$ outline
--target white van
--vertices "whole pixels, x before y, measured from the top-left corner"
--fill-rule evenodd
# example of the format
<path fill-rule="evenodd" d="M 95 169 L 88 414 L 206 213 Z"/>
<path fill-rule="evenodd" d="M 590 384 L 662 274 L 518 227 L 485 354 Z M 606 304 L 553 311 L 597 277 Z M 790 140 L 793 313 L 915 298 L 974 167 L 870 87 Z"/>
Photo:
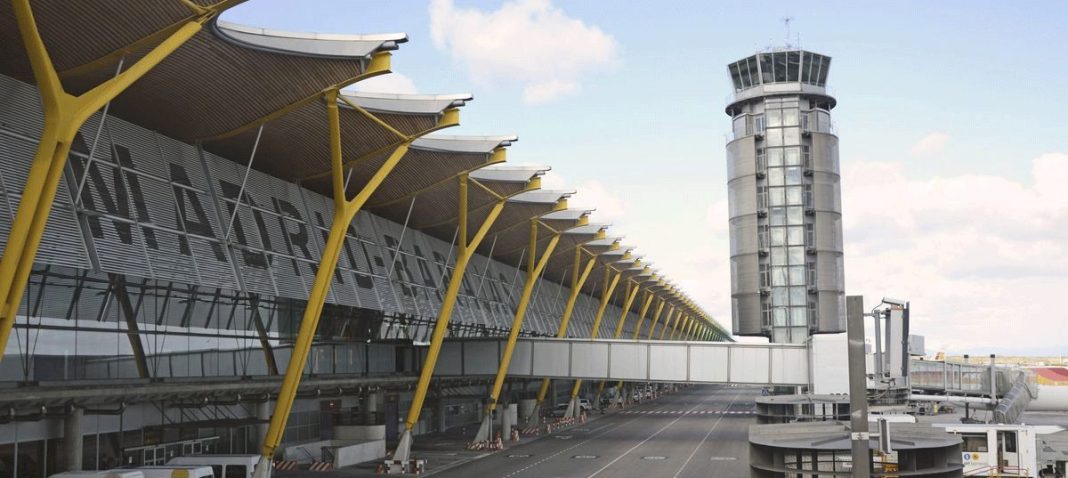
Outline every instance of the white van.
<path fill-rule="evenodd" d="M 140 467 L 135 470 L 142 472 L 144 478 L 214 478 L 214 470 L 209 466 L 183 465 L 171 465 L 167 466 L 150 466 Z"/>
<path fill-rule="evenodd" d="M 93 471 L 71 471 L 50 475 L 49 478 L 144 478 L 144 474 L 138 470 L 133 470 L 115 469 L 117 470 Z"/>
<path fill-rule="evenodd" d="M 251 478 L 261 455 L 190 455 L 173 458 L 167 462 L 167 466 L 203 466 L 211 468 L 215 478 Z"/>

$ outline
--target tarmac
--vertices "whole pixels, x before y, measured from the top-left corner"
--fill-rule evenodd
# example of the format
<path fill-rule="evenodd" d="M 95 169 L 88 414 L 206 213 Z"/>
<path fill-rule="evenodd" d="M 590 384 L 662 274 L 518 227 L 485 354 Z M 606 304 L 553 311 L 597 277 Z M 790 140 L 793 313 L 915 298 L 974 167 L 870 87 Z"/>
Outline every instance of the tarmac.
<path fill-rule="evenodd" d="M 586 423 L 555 430 L 549 434 L 521 438 L 520 442 L 506 442 L 504 450 L 490 452 L 465 450 L 464 446 L 471 438 L 455 428 L 447 432 L 417 437 L 411 456 L 426 460 L 426 470 L 421 476 L 450 477 L 581 477 L 608 476 L 615 478 L 661 476 L 669 477 L 748 476 L 748 425 L 755 423 L 753 397 L 760 394 L 760 389 L 722 386 L 695 386 L 682 389 L 630 407 L 601 414 L 595 412 Z M 304 471 L 275 472 L 278 478 L 348 478 L 376 476 L 377 461 L 326 472 Z M 465 431 L 472 436 L 477 426 L 468 426 Z"/>

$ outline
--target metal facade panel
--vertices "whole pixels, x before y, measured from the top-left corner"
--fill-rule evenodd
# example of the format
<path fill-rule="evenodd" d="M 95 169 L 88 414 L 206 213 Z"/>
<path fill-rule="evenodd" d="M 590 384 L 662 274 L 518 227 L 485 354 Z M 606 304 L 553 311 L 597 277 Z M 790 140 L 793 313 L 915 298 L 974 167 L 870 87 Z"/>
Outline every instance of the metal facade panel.
<path fill-rule="evenodd" d="M 746 176 L 734 180 L 728 183 L 729 217 L 732 218 L 745 215 L 754 215 L 758 213 L 757 192 L 757 182 L 755 176 Z"/>
<path fill-rule="evenodd" d="M 696 346 L 689 349 L 689 380 L 699 382 L 725 383 L 730 380 L 730 371 L 731 365 L 730 348 L 726 346 Z"/>
<path fill-rule="evenodd" d="M 768 383 L 771 376 L 769 372 L 770 360 L 769 352 L 767 347 L 748 347 L 736 346 L 731 348 L 730 355 L 730 375 L 729 380 L 734 383 L 744 383 L 763 384 Z"/>
<path fill-rule="evenodd" d="M 569 376 L 570 351 L 570 347 L 568 343 L 555 341 L 532 341 L 532 364 L 533 376 L 564 377 Z"/>
<path fill-rule="evenodd" d="M 396 356 L 391 345 L 387 344 L 377 344 L 373 343 L 368 345 L 368 358 L 369 356 L 368 369 L 369 373 L 391 373 L 396 371 Z"/>
<path fill-rule="evenodd" d="M 755 147 L 755 136 L 746 136 L 730 143 L 726 146 L 727 158 L 727 173 L 728 181 L 740 177 L 754 175 L 756 172 Z"/>
<path fill-rule="evenodd" d="M 739 217 L 729 219 L 730 228 L 729 230 L 730 248 L 731 257 L 743 254 L 754 254 L 758 253 L 758 218 L 756 214 L 752 214 Z"/>
<path fill-rule="evenodd" d="M 270 297 L 305 299 L 317 268 L 333 208 L 331 199 L 246 166 L 250 157 L 224 158 L 117 118 L 97 114 L 83 126 L 42 242 L 38 263 L 100 270 L 168 282 L 177 290 L 185 286 L 255 293 Z M 363 212 L 351 224 L 327 302 L 414 315 L 419 323 L 436 316 L 455 254 L 454 245 Z M 0 236 L 5 237 L 34 152 L 41 121 L 40 106 L 34 86 L 0 76 Z M 453 322 L 506 330 L 510 325 L 524 276 L 513 264 L 505 264 L 476 255 L 464 280 Z M 545 334 L 556 333 L 568 290 L 552 281 L 539 282 L 523 330 Z M 598 301 L 583 295 L 575 310 L 570 335 L 587 336 Z M 211 314 L 229 330 L 250 330 L 248 317 L 240 313 L 228 322 L 230 306 L 221 305 Z M 77 315 L 96 315 L 101 298 L 79 300 Z M 161 325 L 181 325 L 183 309 L 175 307 L 164 312 Z M 602 331 L 613 331 L 620 311 L 614 304 L 608 311 Z M 76 215 L 72 206 L 81 178 L 85 178 L 83 194 L 77 199 L 89 214 Z M 370 367 L 393 372 L 393 358 L 381 363 L 372 353 Z M 234 359 L 204 358 L 216 372 Z M 353 365 L 359 350 L 345 350 L 344 365 Z M 170 364 L 166 373 L 181 373 L 189 367 Z M 259 356 L 252 356 L 242 369 L 258 366 Z M 88 150 L 95 141 L 92 166 L 87 168 Z M 279 331 L 277 320 L 267 319 L 271 333 Z M 197 317 L 208 314 L 200 304 L 191 313 Z M 278 359 L 284 368 L 288 354 L 283 347 Z M 155 309 L 155 302 L 146 299 L 144 310 Z M 625 332 L 629 333 L 637 319 L 630 317 Z M 427 332 L 425 325 L 419 325 L 416 336 Z M 114 321 L 114 310 L 105 315 Z"/>
<path fill-rule="evenodd" d="M 688 364 L 687 359 L 689 346 L 685 345 L 661 344 L 650 344 L 649 349 L 649 379 L 660 381 L 685 381 L 687 377 L 687 370 Z"/>
<path fill-rule="evenodd" d="M 611 344 L 609 377 L 614 379 L 643 380 L 647 379 L 648 355 L 648 345 L 644 344 L 639 344 L 621 343 L 617 342 Z"/>
<path fill-rule="evenodd" d="M 465 344 L 463 352 L 464 368 L 464 375 L 495 375 L 499 364 L 499 356 L 498 341 L 470 341 Z"/>
<path fill-rule="evenodd" d="M 511 375 L 530 375 L 532 368 L 532 344 L 528 341 L 516 342 L 507 373 Z M 502 347 L 502 356 L 503 354 L 503 345 Z"/>
<path fill-rule="evenodd" d="M 809 371 L 809 360 L 807 348 L 800 347 L 796 348 L 771 348 L 771 379 L 774 384 L 805 384 L 809 383 L 808 371 Z"/>
<path fill-rule="evenodd" d="M 605 343 L 581 342 L 577 341 L 572 343 L 571 364 L 570 376 L 578 378 L 591 377 L 608 377 L 609 357 L 609 345 Z"/>
<path fill-rule="evenodd" d="M 435 375 L 464 375 L 463 364 L 463 348 L 464 342 L 445 341 L 442 346 L 436 366 L 434 371 Z"/>

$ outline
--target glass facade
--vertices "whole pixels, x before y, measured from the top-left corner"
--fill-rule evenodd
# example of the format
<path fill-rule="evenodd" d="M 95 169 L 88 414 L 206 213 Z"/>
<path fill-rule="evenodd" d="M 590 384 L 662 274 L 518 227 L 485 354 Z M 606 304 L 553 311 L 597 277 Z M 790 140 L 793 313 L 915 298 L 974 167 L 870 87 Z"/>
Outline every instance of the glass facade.
<path fill-rule="evenodd" d="M 802 195 L 804 184 L 801 156 L 800 111 L 798 97 L 788 98 L 769 98 L 764 102 L 765 110 L 766 128 L 764 132 L 765 146 L 758 148 L 758 157 L 765 156 L 765 185 L 760 186 L 767 194 L 768 218 L 763 227 L 767 232 L 769 240 L 768 247 L 770 259 L 768 285 L 770 300 L 770 322 L 773 327 L 808 326 L 807 312 L 808 298 L 804 269 L 806 261 L 805 242 L 805 216 L 803 212 Z"/>

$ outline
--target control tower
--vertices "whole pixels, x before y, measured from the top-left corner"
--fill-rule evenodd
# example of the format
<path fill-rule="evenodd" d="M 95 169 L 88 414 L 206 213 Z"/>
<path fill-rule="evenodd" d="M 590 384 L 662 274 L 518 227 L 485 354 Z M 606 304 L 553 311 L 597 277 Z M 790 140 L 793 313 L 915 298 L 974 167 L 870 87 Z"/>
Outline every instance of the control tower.
<path fill-rule="evenodd" d="M 726 150 L 728 179 L 732 293 L 732 316 L 734 335 L 767 336 L 774 343 L 800 343 L 812 334 L 845 331 L 845 307 L 838 139 L 829 114 L 837 102 L 825 89 L 831 57 L 802 50 L 789 48 L 757 53 L 727 66 L 735 92 L 726 110 L 734 125 Z"/>

